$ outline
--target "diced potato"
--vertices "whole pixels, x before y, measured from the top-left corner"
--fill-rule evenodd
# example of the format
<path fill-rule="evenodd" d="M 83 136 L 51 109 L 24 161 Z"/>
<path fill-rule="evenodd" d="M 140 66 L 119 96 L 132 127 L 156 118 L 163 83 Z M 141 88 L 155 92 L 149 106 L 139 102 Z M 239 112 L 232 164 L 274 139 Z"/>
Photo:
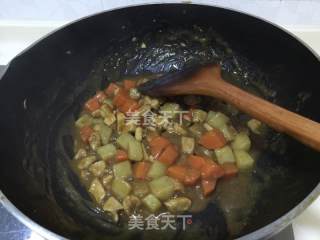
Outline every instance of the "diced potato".
<path fill-rule="evenodd" d="M 124 161 L 113 165 L 113 172 L 115 177 L 118 178 L 126 178 L 132 176 L 132 170 L 131 165 L 129 161 Z"/>
<path fill-rule="evenodd" d="M 153 109 L 158 109 L 160 106 L 160 101 L 157 99 L 152 99 L 150 103 L 150 105 L 152 108 Z"/>
<path fill-rule="evenodd" d="M 123 201 L 123 203 L 124 211 L 129 215 L 135 212 L 141 204 L 141 202 L 139 198 L 133 195 L 128 195 L 130 196 L 125 197 Z"/>
<path fill-rule="evenodd" d="M 102 181 L 103 186 L 107 188 L 110 188 L 111 183 L 113 179 L 113 176 L 111 175 L 105 175 L 107 176 L 103 176 Z"/>
<path fill-rule="evenodd" d="M 149 209 L 149 211 L 153 213 L 160 209 L 161 205 L 161 203 L 157 197 L 152 194 L 150 194 L 148 195 L 142 199 L 143 204 Z"/>
<path fill-rule="evenodd" d="M 93 132 L 90 136 L 88 140 L 90 146 L 92 150 L 96 151 L 99 146 L 100 148 L 101 144 L 101 140 L 100 135 L 99 133 L 95 131 L 96 132 Z"/>
<path fill-rule="evenodd" d="M 186 137 L 182 136 L 181 140 L 182 152 L 189 154 L 193 153 L 195 146 L 195 142 L 194 138 L 188 137 Z"/>
<path fill-rule="evenodd" d="M 111 109 L 115 108 L 114 107 L 112 101 L 113 100 L 109 98 L 105 98 L 107 99 L 104 99 L 102 103 L 104 104 L 102 105 L 106 105 Z"/>
<path fill-rule="evenodd" d="M 191 200 L 185 197 L 179 197 L 172 199 L 165 202 L 164 203 L 164 204 L 171 213 L 181 213 L 186 211 L 190 209 L 192 203 Z"/>
<path fill-rule="evenodd" d="M 114 145 L 112 144 L 108 144 L 98 148 L 97 151 L 97 152 L 101 159 L 106 160 L 108 160 L 112 158 L 116 155 L 116 149 Z"/>
<path fill-rule="evenodd" d="M 78 166 L 79 169 L 84 169 L 89 167 L 91 164 L 97 160 L 96 156 L 88 156 L 83 158 L 79 161 Z"/>
<path fill-rule="evenodd" d="M 89 168 L 89 170 L 93 175 L 97 177 L 101 176 L 106 168 L 106 164 L 105 161 L 100 161 L 93 163 Z"/>
<path fill-rule="evenodd" d="M 201 124 L 197 123 L 193 124 L 193 125 L 189 127 L 189 130 L 192 135 L 193 136 L 197 138 L 199 138 L 205 130 L 203 126 Z"/>
<path fill-rule="evenodd" d="M 135 136 L 136 140 L 141 142 L 143 137 L 143 131 L 141 127 L 137 127 L 135 130 Z"/>
<path fill-rule="evenodd" d="M 234 150 L 235 158 L 236 156 L 236 161 L 237 165 L 240 170 L 246 170 L 252 167 L 254 163 L 254 159 L 251 157 L 249 153 L 243 150 Z"/>
<path fill-rule="evenodd" d="M 147 153 L 145 145 L 142 143 L 143 156 L 143 160 L 147 161 L 150 160 L 148 153 Z"/>
<path fill-rule="evenodd" d="M 148 172 L 147 176 L 150 178 L 155 179 L 165 175 L 166 174 L 167 166 L 159 161 L 154 161 L 151 166 Z"/>
<path fill-rule="evenodd" d="M 210 131 L 214 129 L 214 128 L 207 123 L 204 123 L 203 126 L 207 131 Z"/>
<path fill-rule="evenodd" d="M 179 181 L 173 178 L 172 178 L 174 186 L 174 191 L 177 192 L 184 192 L 185 190 L 184 185 Z"/>
<path fill-rule="evenodd" d="M 254 133 L 258 135 L 259 135 L 263 134 L 265 130 L 265 126 L 258 120 L 254 119 L 252 119 L 247 122 L 247 124 L 248 128 Z"/>
<path fill-rule="evenodd" d="M 96 126 L 95 124 L 94 130 L 98 132 L 99 132 L 102 143 L 104 145 L 108 144 L 110 140 L 112 133 L 112 128 L 109 127 L 104 124 L 97 124 Z"/>
<path fill-rule="evenodd" d="M 118 143 L 120 147 L 127 151 L 128 151 L 129 146 L 129 142 L 133 141 L 135 140 L 133 136 L 131 134 L 127 133 L 122 133 L 117 139 L 117 143 Z"/>
<path fill-rule="evenodd" d="M 151 190 L 151 191 L 155 196 L 161 200 L 166 200 L 170 198 L 173 195 L 174 191 L 174 183 L 172 179 L 170 177 L 166 176 L 162 176 L 162 177 L 155 179 L 150 182 L 149 181 L 149 186 Z"/>
<path fill-rule="evenodd" d="M 101 203 L 106 194 L 105 190 L 103 186 L 97 177 L 96 179 L 95 177 L 91 183 L 89 190 L 89 191 L 93 196 L 95 198 L 96 202 Z"/>
<path fill-rule="evenodd" d="M 123 205 L 115 198 L 111 196 L 111 197 L 108 198 L 108 199 L 103 206 L 103 210 L 110 212 L 116 212 L 120 210 L 124 209 Z"/>
<path fill-rule="evenodd" d="M 234 155 L 232 150 L 230 146 L 225 146 L 225 147 L 218 149 L 215 150 L 215 154 L 219 163 L 219 164 L 230 163 L 234 163 L 235 161 Z"/>
<path fill-rule="evenodd" d="M 192 111 L 192 121 L 195 122 L 201 122 L 201 123 L 205 121 L 207 117 L 207 112 L 203 110 L 199 109 L 195 109 L 193 110 Z"/>
<path fill-rule="evenodd" d="M 78 128 L 82 128 L 82 127 L 91 125 L 93 120 L 93 119 L 90 115 L 86 114 L 82 115 L 75 123 L 75 124 Z"/>
<path fill-rule="evenodd" d="M 112 185 L 111 188 L 113 193 L 118 199 L 123 200 L 131 191 L 131 185 L 127 182 L 123 180 L 116 178 L 112 181 Z"/>
<path fill-rule="evenodd" d="M 109 126 L 110 126 L 116 121 L 116 117 L 112 112 L 108 112 L 110 113 L 107 113 L 104 119 L 104 123 Z"/>
<path fill-rule="evenodd" d="M 249 137 L 246 133 L 242 132 L 238 133 L 240 134 L 237 134 L 234 140 L 231 145 L 234 151 L 235 150 L 242 150 L 247 151 L 249 150 L 251 146 L 251 142 Z"/>
<path fill-rule="evenodd" d="M 131 160 L 135 161 L 139 161 L 143 160 L 143 154 L 142 143 L 136 140 L 136 139 L 132 139 L 134 140 L 129 141 L 128 154 L 128 158 Z"/>
<path fill-rule="evenodd" d="M 139 92 L 137 88 L 132 88 L 129 90 L 129 94 L 130 98 L 137 100 L 138 99 L 141 97 L 141 93 Z"/>
<path fill-rule="evenodd" d="M 147 182 L 143 181 L 139 182 L 134 182 L 132 188 L 133 186 L 133 194 L 138 197 L 141 198 L 142 198 L 148 194 L 150 192 L 149 187 Z"/>
<path fill-rule="evenodd" d="M 235 129 L 231 126 L 229 126 L 226 124 L 223 125 L 219 128 L 221 132 L 222 132 L 224 136 L 227 141 L 232 141 L 235 137 L 237 133 Z"/>
<path fill-rule="evenodd" d="M 213 158 L 214 153 L 213 150 L 210 150 L 202 146 L 197 144 L 194 150 L 194 153 L 197 155 L 210 158 Z"/>
<path fill-rule="evenodd" d="M 220 128 L 224 125 L 229 122 L 229 118 L 224 114 L 220 112 L 217 112 L 209 111 L 207 118 L 207 120 L 206 120 L 209 125 L 215 128 L 221 129 Z"/>

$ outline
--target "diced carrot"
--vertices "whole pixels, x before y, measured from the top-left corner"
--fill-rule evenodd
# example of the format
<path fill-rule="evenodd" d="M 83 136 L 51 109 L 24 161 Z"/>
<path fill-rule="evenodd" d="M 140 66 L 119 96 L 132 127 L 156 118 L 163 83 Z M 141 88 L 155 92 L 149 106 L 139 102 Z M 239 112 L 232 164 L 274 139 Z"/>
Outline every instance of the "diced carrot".
<path fill-rule="evenodd" d="M 147 175 L 148 172 L 150 167 L 150 163 L 148 162 L 139 162 L 135 164 L 133 168 L 133 174 L 136 179 L 138 179 L 142 180 L 146 179 Z"/>
<path fill-rule="evenodd" d="M 172 165 L 175 161 L 177 158 L 179 154 L 176 148 L 173 144 L 169 144 L 160 155 L 158 159 L 161 162 L 167 165 Z"/>
<path fill-rule="evenodd" d="M 174 166 L 170 166 L 167 170 L 167 175 L 178 180 L 183 183 L 184 183 L 185 177 L 186 177 L 187 169 L 185 166 L 179 165 L 172 165 Z"/>
<path fill-rule="evenodd" d="M 135 87 L 136 85 L 136 81 L 132 80 L 125 80 L 123 81 L 124 87 L 126 90 L 130 90 L 130 89 Z"/>
<path fill-rule="evenodd" d="M 114 83 L 110 83 L 106 90 L 105 91 L 108 96 L 112 96 L 114 95 L 116 90 L 121 88 L 116 84 Z"/>
<path fill-rule="evenodd" d="M 98 91 L 94 97 L 96 99 L 100 102 L 101 102 L 107 98 L 107 97 L 103 91 L 99 91 L 99 93 Z"/>
<path fill-rule="evenodd" d="M 187 170 L 186 175 L 184 180 L 184 184 L 188 186 L 194 186 L 200 178 L 200 172 L 198 170 L 190 168 L 190 169 Z"/>
<path fill-rule="evenodd" d="M 92 98 L 88 100 L 85 104 L 85 109 L 90 112 L 93 112 L 99 109 L 100 108 L 100 104 L 98 100 L 96 98 Z"/>
<path fill-rule="evenodd" d="M 224 169 L 219 165 L 210 160 L 207 160 L 205 165 L 201 168 L 201 175 L 202 179 L 206 179 L 207 180 L 212 178 L 216 178 L 216 179 L 221 177 L 224 176 Z"/>
<path fill-rule="evenodd" d="M 124 105 L 128 100 L 128 96 L 125 92 L 121 91 L 120 91 L 114 96 L 113 100 L 113 104 L 117 107 L 119 108 L 120 107 Z"/>
<path fill-rule="evenodd" d="M 216 149 L 221 148 L 226 145 L 227 142 L 223 135 L 221 131 L 217 129 L 213 129 L 213 130 L 206 132 L 202 135 L 199 141 L 200 144 L 209 149 Z"/>
<path fill-rule="evenodd" d="M 202 166 L 206 164 L 206 161 L 203 157 L 194 155 L 190 155 L 187 157 L 187 161 L 190 166 L 195 169 L 200 170 L 201 170 Z"/>
<path fill-rule="evenodd" d="M 128 160 L 128 154 L 123 150 L 117 150 L 116 155 L 116 161 L 119 162 Z"/>
<path fill-rule="evenodd" d="M 81 128 L 80 131 L 80 136 L 83 142 L 86 142 L 84 143 L 88 142 L 88 141 L 90 137 L 93 132 L 93 129 L 89 126 L 85 126 Z"/>
<path fill-rule="evenodd" d="M 226 163 L 220 166 L 224 169 L 224 177 L 229 178 L 227 177 L 232 177 L 238 174 L 238 170 L 239 171 L 237 166 L 235 164 L 231 163 Z"/>
<path fill-rule="evenodd" d="M 203 195 L 206 197 L 207 196 L 214 191 L 216 186 L 217 181 L 216 179 L 213 179 L 209 180 L 202 180 L 201 183 Z"/>
<path fill-rule="evenodd" d="M 160 157 L 159 156 L 170 143 L 171 142 L 167 139 L 161 136 L 157 136 L 153 138 L 152 138 L 150 142 L 149 143 L 149 147 L 150 145 L 152 155 L 156 158 Z"/>
<path fill-rule="evenodd" d="M 133 112 L 139 108 L 139 106 L 138 102 L 134 101 L 135 100 L 128 99 L 123 105 L 119 106 L 119 110 L 124 113 L 131 112 Z"/>

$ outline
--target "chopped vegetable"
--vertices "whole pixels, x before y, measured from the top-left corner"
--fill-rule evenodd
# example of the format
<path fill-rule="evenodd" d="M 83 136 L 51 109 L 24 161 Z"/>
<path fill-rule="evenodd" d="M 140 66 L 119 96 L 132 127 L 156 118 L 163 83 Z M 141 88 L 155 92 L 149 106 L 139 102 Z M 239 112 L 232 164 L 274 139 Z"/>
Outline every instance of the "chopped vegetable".
<path fill-rule="evenodd" d="M 117 198 L 121 200 L 125 198 L 130 193 L 132 188 L 131 187 L 129 183 L 123 180 L 116 178 L 112 181 L 112 185 L 111 188 L 113 193 Z"/>
<path fill-rule="evenodd" d="M 108 160 L 112 158 L 116 155 L 116 149 L 114 145 L 112 144 L 109 144 L 102 146 L 97 149 L 97 153 L 103 161 L 104 160 Z"/>
<path fill-rule="evenodd" d="M 82 128 L 86 126 L 90 126 L 91 125 L 93 120 L 92 117 L 87 114 L 82 115 L 78 120 L 77 120 L 75 124 L 78 128 Z"/>
<path fill-rule="evenodd" d="M 180 182 L 184 182 L 185 180 L 185 179 L 187 172 L 187 168 L 185 166 L 179 165 L 172 165 L 174 166 L 170 166 L 167 170 L 167 175 L 171 177 L 180 181 Z"/>
<path fill-rule="evenodd" d="M 235 161 L 234 155 L 232 150 L 229 146 L 225 146 L 225 147 L 218 149 L 215 150 L 215 155 L 216 153 L 217 161 L 220 163 L 218 164 L 230 163 L 234 163 Z"/>
<path fill-rule="evenodd" d="M 109 127 L 103 124 L 99 124 L 95 126 L 94 129 L 100 133 L 100 137 L 103 145 L 105 145 L 109 143 L 112 133 L 112 129 Z"/>
<path fill-rule="evenodd" d="M 122 204 L 116 199 L 113 197 L 109 197 L 108 199 L 103 206 L 103 210 L 110 212 L 116 212 L 123 209 L 124 208 Z"/>
<path fill-rule="evenodd" d="M 99 109 L 100 108 L 100 104 L 98 100 L 95 98 L 91 98 L 93 99 L 89 99 L 85 104 L 85 109 L 90 112 L 93 112 Z"/>
<path fill-rule="evenodd" d="M 89 167 L 91 164 L 97 160 L 96 156 L 89 156 L 82 158 L 78 164 L 78 168 L 80 169 L 84 169 Z"/>
<path fill-rule="evenodd" d="M 153 213 L 159 210 L 162 204 L 161 203 L 158 198 L 154 195 L 152 194 L 150 194 L 148 195 L 142 199 L 143 204 L 147 207 L 149 211 Z"/>
<path fill-rule="evenodd" d="M 158 178 L 165 175 L 167 168 L 168 167 L 164 164 L 158 161 L 154 161 L 151 166 L 148 172 L 148 177 L 153 179 Z"/>
<path fill-rule="evenodd" d="M 187 161 L 190 166 L 194 169 L 201 170 L 203 166 L 207 164 L 206 159 L 202 157 L 194 155 L 190 155 L 189 157 L 188 155 Z"/>
<path fill-rule="evenodd" d="M 124 80 L 123 83 L 125 89 L 128 90 L 129 90 L 136 87 L 136 81 L 132 80 Z"/>
<path fill-rule="evenodd" d="M 141 96 L 141 95 L 137 88 L 132 88 L 129 90 L 129 94 L 130 98 L 134 99 L 135 100 L 139 99 Z"/>
<path fill-rule="evenodd" d="M 179 155 L 177 150 L 175 146 L 173 144 L 169 144 L 160 155 L 158 159 L 161 162 L 169 166 L 170 165 L 172 165 L 174 163 L 178 156 Z"/>
<path fill-rule="evenodd" d="M 243 150 L 234 150 L 234 154 L 236 158 L 236 161 L 237 165 L 240 170 L 245 170 L 253 167 L 254 162 L 253 158 L 249 155 L 249 153 Z"/>
<path fill-rule="evenodd" d="M 194 186 L 200 178 L 200 172 L 198 170 L 194 169 L 190 168 L 192 169 L 187 169 L 186 175 L 184 180 L 184 184 L 188 186 Z"/>
<path fill-rule="evenodd" d="M 238 170 L 238 169 L 236 165 L 232 163 L 226 163 L 220 166 L 222 166 L 223 167 L 224 171 L 224 176 L 225 178 L 234 177 L 236 174 L 237 176 Z"/>
<path fill-rule="evenodd" d="M 264 130 L 264 126 L 260 121 L 255 119 L 252 119 L 247 122 L 247 124 L 248 128 L 254 133 L 258 135 L 259 135 L 263 134 Z"/>
<path fill-rule="evenodd" d="M 141 142 L 143 137 L 142 134 L 143 132 L 141 127 L 137 127 L 135 131 L 135 136 L 136 140 L 140 141 Z"/>
<path fill-rule="evenodd" d="M 208 180 L 202 180 L 201 183 L 203 195 L 206 197 L 207 196 L 214 191 L 216 186 L 217 180 L 215 179 L 212 179 Z"/>
<path fill-rule="evenodd" d="M 192 121 L 195 122 L 201 122 L 201 123 L 205 121 L 207 117 L 207 112 L 204 111 L 200 109 L 193 109 L 192 112 Z"/>
<path fill-rule="evenodd" d="M 81 128 L 80 131 L 80 136 L 82 141 L 86 143 L 87 143 L 90 137 L 93 132 L 93 129 L 89 126 L 85 126 Z"/>
<path fill-rule="evenodd" d="M 119 162 L 125 161 L 128 160 L 128 156 L 126 152 L 123 150 L 117 150 L 116 155 L 116 161 Z"/>
<path fill-rule="evenodd" d="M 162 152 L 170 143 L 171 142 L 167 139 L 161 136 L 156 136 L 158 137 L 154 137 L 149 143 L 151 149 L 152 155 L 156 157 L 157 158 Z"/>
<path fill-rule="evenodd" d="M 125 197 L 123 201 L 123 203 L 124 211 L 129 215 L 134 213 L 141 204 L 141 203 L 140 199 L 133 195 L 128 195 L 130 196 Z"/>
<path fill-rule="evenodd" d="M 129 161 L 124 161 L 113 165 L 113 172 L 115 177 L 118 178 L 126 178 L 132 176 L 132 170 L 131 165 Z"/>
<path fill-rule="evenodd" d="M 214 130 L 206 132 L 202 135 L 199 141 L 200 144 L 209 149 L 218 149 L 224 147 L 226 144 L 227 143 L 225 138 L 222 133 L 218 129 L 214 129 Z"/>
<path fill-rule="evenodd" d="M 91 149 L 95 151 L 96 149 L 97 151 L 97 148 L 101 146 L 101 141 L 100 134 L 97 132 L 92 132 L 92 133 L 89 138 L 88 141 L 91 148 Z"/>
<path fill-rule="evenodd" d="M 142 143 L 133 138 L 133 139 L 129 141 L 128 152 L 128 158 L 131 160 L 135 161 L 139 161 L 143 160 L 143 154 Z"/>
<path fill-rule="evenodd" d="M 222 177 L 224 174 L 224 170 L 221 166 L 210 160 L 207 160 L 205 164 L 202 166 L 201 171 L 201 175 L 202 179 L 207 179 L 205 180 L 212 179 L 216 179 Z"/>
<path fill-rule="evenodd" d="M 93 163 L 89 168 L 89 170 L 93 175 L 97 177 L 101 176 L 105 169 L 106 169 L 106 165 L 105 161 L 100 161 Z"/>
<path fill-rule="evenodd" d="M 251 146 L 251 142 L 247 134 L 243 132 L 239 132 L 241 133 L 237 134 L 234 140 L 231 145 L 234 151 L 235 150 L 242 150 L 247 151 L 249 150 Z"/>
<path fill-rule="evenodd" d="M 160 107 L 160 113 L 162 113 L 171 118 L 174 118 L 179 112 L 181 110 L 179 104 L 173 103 L 165 103 L 164 105 Z"/>
<path fill-rule="evenodd" d="M 104 189 L 102 184 L 101 183 L 98 178 L 94 178 L 90 186 L 89 191 L 93 196 L 95 198 L 96 202 L 100 203 L 106 195 L 106 193 Z"/>
<path fill-rule="evenodd" d="M 170 198 L 173 195 L 174 191 L 174 183 L 172 179 L 170 177 L 166 176 L 162 176 L 162 177 L 155 179 L 148 183 L 151 191 L 155 196 L 161 200 L 166 200 Z"/>
<path fill-rule="evenodd" d="M 224 114 L 220 112 L 216 112 L 210 111 L 209 112 L 207 116 L 207 120 L 206 120 L 209 125 L 215 128 L 219 129 L 225 125 L 225 124 L 229 122 L 229 118 Z"/>
<path fill-rule="evenodd" d="M 195 142 L 194 138 L 186 137 L 182 136 L 181 140 L 182 152 L 189 154 L 193 153 L 195 146 Z"/>
<path fill-rule="evenodd" d="M 113 96 L 120 88 L 117 84 L 113 83 L 110 83 L 108 87 L 105 92 L 107 92 L 105 93 L 109 96 Z"/>
<path fill-rule="evenodd" d="M 204 129 L 202 125 L 198 123 L 193 124 L 190 128 L 189 126 L 189 130 L 192 135 L 193 136 L 197 138 L 200 138 L 205 129 Z"/>
<path fill-rule="evenodd" d="M 99 91 L 99 93 L 98 91 L 94 97 L 96 99 L 100 102 L 98 103 L 102 103 L 107 97 L 103 91 Z"/>
<path fill-rule="evenodd" d="M 145 162 L 140 162 L 135 164 L 133 168 L 133 174 L 136 179 L 140 179 L 142 180 L 146 179 L 150 166 L 150 164 L 151 163 L 143 161 Z"/>
<path fill-rule="evenodd" d="M 134 182 L 133 185 L 133 194 L 138 197 L 141 198 L 142 198 L 148 194 L 150 192 L 148 183 L 144 181 L 137 181 L 139 182 Z"/>
<path fill-rule="evenodd" d="M 235 137 L 237 133 L 235 129 L 234 128 L 229 126 L 226 124 L 222 126 L 222 128 L 221 126 L 219 130 L 223 133 L 223 135 L 227 141 L 231 141 L 234 140 Z"/>
<path fill-rule="evenodd" d="M 129 142 L 133 141 L 135 140 L 133 136 L 131 134 L 127 133 L 123 133 L 118 137 L 117 142 L 120 146 L 122 148 L 127 151 L 128 151 L 129 146 Z"/>
<path fill-rule="evenodd" d="M 192 203 L 191 200 L 185 197 L 177 197 L 177 198 L 169 200 L 165 202 L 164 203 L 164 204 L 170 212 L 175 213 L 181 213 L 186 211 L 190 209 Z"/>
<path fill-rule="evenodd" d="M 114 113 L 110 112 L 106 114 L 104 118 L 104 123 L 109 126 L 113 125 L 112 124 L 116 122 L 116 115 L 115 117 Z"/>

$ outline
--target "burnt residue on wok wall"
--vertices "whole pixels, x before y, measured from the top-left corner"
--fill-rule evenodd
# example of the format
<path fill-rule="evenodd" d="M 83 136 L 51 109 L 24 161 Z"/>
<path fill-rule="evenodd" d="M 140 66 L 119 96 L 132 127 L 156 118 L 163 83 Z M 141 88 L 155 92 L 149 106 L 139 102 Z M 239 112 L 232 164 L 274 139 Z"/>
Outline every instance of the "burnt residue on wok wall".
<path fill-rule="evenodd" d="M 130 239 L 147 238 L 150 233 L 128 232 L 124 226 L 111 224 L 107 216 L 96 209 L 68 165 L 73 155 L 72 136 L 72 124 L 78 115 L 84 101 L 98 89 L 105 87 L 108 82 L 119 80 L 125 76 L 132 76 L 176 71 L 194 63 L 218 63 L 222 65 L 224 78 L 261 96 L 292 109 L 296 108 L 298 93 L 302 90 L 309 92 L 320 87 L 309 82 L 305 89 L 299 79 L 304 73 L 297 68 L 299 61 L 292 57 L 289 49 L 295 49 L 297 55 L 307 64 L 305 76 L 309 79 L 315 75 L 315 61 L 306 50 L 286 35 L 275 33 L 273 27 L 256 20 L 248 23 L 248 18 L 224 10 L 199 6 L 180 6 L 172 5 L 167 7 L 148 6 L 98 15 L 65 28 L 41 42 L 13 61 L 6 74 L 0 82 L 1 100 L 10 101 L 10 107 L 3 104 L 0 128 L 2 136 L 0 148 L 3 159 L 10 159 L 1 170 L 1 189 L 16 206 L 37 222 L 65 236 L 75 239 L 110 239 L 109 234 L 116 239 Z M 199 234 L 205 239 L 212 237 L 219 239 L 241 235 L 264 226 L 284 214 L 303 199 L 315 186 L 320 180 L 315 167 L 320 165 L 312 161 L 317 159 L 317 154 L 290 139 L 284 139 L 271 132 L 267 144 L 261 144 L 261 150 L 254 173 L 248 177 L 221 184 L 216 194 L 215 200 L 209 206 L 207 211 L 194 215 L 194 225 L 189 234 L 183 231 L 167 232 L 158 232 L 152 235 L 162 237 L 165 233 L 169 239 L 190 237 Z M 313 109 L 317 100 L 313 95 L 306 103 L 305 107 L 299 103 L 300 110 L 307 116 L 320 119 Z M 228 204 L 229 197 L 224 194 L 232 185 L 235 189 L 231 197 L 249 197 L 241 200 L 237 206 Z M 227 207 L 236 215 L 229 215 L 223 210 Z M 222 21 L 210 24 L 207 19 L 219 19 Z M 277 45 L 271 46 L 270 41 L 277 39 Z M 231 228 L 229 223 L 241 223 Z M 274 148 L 270 148 L 270 143 L 276 143 Z"/>

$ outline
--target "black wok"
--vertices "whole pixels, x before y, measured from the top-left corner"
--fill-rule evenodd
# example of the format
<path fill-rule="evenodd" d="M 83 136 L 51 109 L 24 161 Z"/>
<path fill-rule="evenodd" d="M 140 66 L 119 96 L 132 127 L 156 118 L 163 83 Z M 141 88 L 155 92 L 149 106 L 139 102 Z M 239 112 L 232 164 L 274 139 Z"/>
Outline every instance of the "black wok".
<path fill-rule="evenodd" d="M 318 196 L 320 189 L 319 154 L 287 137 L 274 133 L 269 136 L 269 144 L 258 157 L 256 169 L 244 188 L 240 188 L 241 178 L 224 184 L 232 197 L 238 198 L 239 205 L 231 205 L 230 212 L 237 212 L 236 219 L 228 215 L 223 209 L 223 204 L 230 208 L 217 192 L 216 198 L 206 210 L 193 216 L 194 228 L 192 233 L 177 230 L 173 232 L 128 232 L 120 225 L 115 225 L 102 213 L 97 210 L 69 167 L 69 162 L 73 155 L 72 140 L 72 123 L 79 113 L 83 102 L 98 89 L 104 87 L 110 80 L 120 80 L 122 76 L 174 71 L 199 62 L 216 62 L 222 64 L 225 78 L 253 92 L 316 121 L 320 121 L 320 113 L 318 109 L 320 85 L 319 80 L 320 63 L 318 58 L 302 43 L 286 32 L 260 19 L 230 10 L 213 7 L 187 4 L 160 4 L 131 7 L 98 14 L 73 23 L 49 35 L 22 53 L 11 61 L 0 81 L 0 154 L 1 158 L 0 177 L 1 201 L 7 209 L 31 228 L 50 239 L 68 238 L 73 239 L 192 239 L 224 239 L 240 237 L 244 239 L 266 239 L 282 230 Z M 250 207 L 241 203 L 250 202 Z"/>

